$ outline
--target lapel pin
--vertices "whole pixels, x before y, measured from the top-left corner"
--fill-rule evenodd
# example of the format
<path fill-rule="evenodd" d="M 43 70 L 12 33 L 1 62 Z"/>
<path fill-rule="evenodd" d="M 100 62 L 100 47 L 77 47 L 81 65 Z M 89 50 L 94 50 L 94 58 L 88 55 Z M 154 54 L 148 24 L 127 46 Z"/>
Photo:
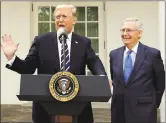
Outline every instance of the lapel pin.
<path fill-rule="evenodd" d="M 78 44 L 78 42 L 76 41 L 74 42 Z"/>

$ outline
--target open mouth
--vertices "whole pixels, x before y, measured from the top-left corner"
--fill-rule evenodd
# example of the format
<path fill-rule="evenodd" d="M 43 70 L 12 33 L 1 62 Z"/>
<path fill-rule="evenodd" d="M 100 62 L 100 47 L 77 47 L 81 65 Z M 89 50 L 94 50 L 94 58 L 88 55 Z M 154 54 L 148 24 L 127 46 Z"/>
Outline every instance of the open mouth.
<path fill-rule="evenodd" d="M 122 38 L 125 40 L 127 40 L 132 39 L 128 36 L 123 36 Z"/>
<path fill-rule="evenodd" d="M 57 25 L 60 27 L 65 27 L 65 25 Z"/>
<path fill-rule="evenodd" d="M 129 41 L 131 39 L 129 38 L 123 38 L 123 41 Z"/>

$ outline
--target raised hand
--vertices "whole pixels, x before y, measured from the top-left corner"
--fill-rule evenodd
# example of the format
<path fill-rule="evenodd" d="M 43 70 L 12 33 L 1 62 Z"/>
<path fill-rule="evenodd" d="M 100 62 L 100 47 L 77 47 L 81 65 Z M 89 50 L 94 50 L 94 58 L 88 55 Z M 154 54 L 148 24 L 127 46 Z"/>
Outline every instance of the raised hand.
<path fill-rule="evenodd" d="M 4 53 L 8 60 L 11 60 L 12 59 L 14 55 L 17 50 L 19 43 L 15 44 L 12 40 L 12 38 L 10 34 L 9 37 L 6 33 L 3 37 L 2 35 L 2 40 L 3 40 L 1 44 L 2 49 Z"/>

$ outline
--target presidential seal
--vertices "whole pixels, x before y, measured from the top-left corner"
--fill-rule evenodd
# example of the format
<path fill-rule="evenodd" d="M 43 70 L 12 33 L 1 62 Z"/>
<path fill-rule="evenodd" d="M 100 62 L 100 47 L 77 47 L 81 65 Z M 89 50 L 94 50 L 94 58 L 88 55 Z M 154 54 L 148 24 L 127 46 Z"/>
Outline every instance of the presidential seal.
<path fill-rule="evenodd" d="M 64 72 L 59 72 L 53 75 L 51 79 L 50 80 L 49 85 L 49 89 L 52 96 L 56 99 L 62 102 L 66 102 L 72 100 L 77 94 L 79 90 L 79 84 L 77 79 L 73 74 L 69 72 L 63 71 Z"/>

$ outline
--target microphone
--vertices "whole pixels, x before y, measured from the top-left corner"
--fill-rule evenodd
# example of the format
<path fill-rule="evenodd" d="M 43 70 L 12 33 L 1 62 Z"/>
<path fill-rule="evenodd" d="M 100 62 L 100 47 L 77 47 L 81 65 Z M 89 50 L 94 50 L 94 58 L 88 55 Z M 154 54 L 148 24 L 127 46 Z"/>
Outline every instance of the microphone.
<path fill-rule="evenodd" d="M 61 50 L 63 55 L 63 63 L 62 65 L 61 68 L 63 68 L 63 69 L 61 69 L 61 71 L 65 71 L 66 59 L 65 58 L 66 58 L 66 53 L 65 53 L 65 43 L 66 43 L 66 40 L 68 35 L 66 29 L 64 27 L 62 27 L 57 30 L 57 36 L 60 41 L 60 43 L 63 45 L 63 49 Z M 61 59 L 62 60 L 62 59 Z M 61 62 L 62 62 L 62 61 Z"/>
<path fill-rule="evenodd" d="M 61 42 L 66 40 L 68 36 L 68 34 L 65 28 L 66 27 L 60 27 L 57 31 L 57 36 L 60 41 Z"/>

